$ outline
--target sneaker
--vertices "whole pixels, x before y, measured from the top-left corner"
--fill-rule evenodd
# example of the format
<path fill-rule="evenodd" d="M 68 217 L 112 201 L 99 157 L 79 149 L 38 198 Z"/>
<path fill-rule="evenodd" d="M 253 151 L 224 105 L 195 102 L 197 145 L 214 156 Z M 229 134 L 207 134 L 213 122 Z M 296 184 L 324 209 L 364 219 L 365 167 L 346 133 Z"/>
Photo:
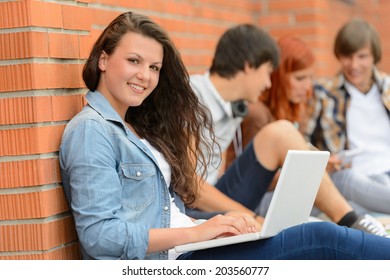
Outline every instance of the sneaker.
<path fill-rule="evenodd" d="M 364 232 L 376 235 L 385 237 L 390 238 L 390 236 L 386 231 L 383 225 L 373 217 L 371 215 L 365 214 L 364 216 L 360 216 L 357 221 L 355 221 L 351 228 L 353 228 L 364 231 Z"/>

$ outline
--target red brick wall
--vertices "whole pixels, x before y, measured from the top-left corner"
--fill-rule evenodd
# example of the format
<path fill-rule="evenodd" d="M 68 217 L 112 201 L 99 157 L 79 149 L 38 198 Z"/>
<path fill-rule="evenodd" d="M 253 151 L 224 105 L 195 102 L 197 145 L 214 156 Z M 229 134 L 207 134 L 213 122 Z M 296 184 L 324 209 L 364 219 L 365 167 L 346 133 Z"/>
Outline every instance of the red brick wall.
<path fill-rule="evenodd" d="M 384 0 L 271 0 L 267 1 L 262 1 L 264 7 L 258 11 L 258 21 L 259 25 L 265 27 L 276 39 L 285 33 L 298 35 L 311 45 L 316 56 L 316 72 L 317 76 L 332 75 L 338 71 L 338 65 L 333 53 L 333 42 L 338 29 L 347 21 L 354 17 L 360 17 L 365 19 L 374 25 L 378 31 L 382 40 L 383 54 L 383 58 L 379 66 L 384 71 L 390 72 L 390 33 L 386 31 L 388 28 L 388 15 L 390 11 L 390 1 Z"/>
<path fill-rule="evenodd" d="M 68 120 L 80 110 L 84 103 L 83 97 L 86 91 L 81 78 L 81 70 L 92 44 L 106 24 L 122 11 L 133 10 L 147 14 L 164 27 L 169 33 L 179 49 L 190 72 L 203 72 L 209 66 L 216 42 L 225 29 L 236 23 L 249 22 L 258 24 L 267 30 L 276 38 L 285 33 L 296 33 L 313 46 L 317 59 L 317 75 L 331 75 L 338 69 L 331 50 L 334 35 L 338 27 L 352 16 L 359 15 L 371 21 L 378 29 L 383 39 L 384 55 L 382 69 L 390 72 L 389 52 L 390 36 L 385 30 L 385 20 L 390 8 L 389 0 L 355 0 L 353 5 L 337 0 L 240 0 L 143 0 L 121 1 L 108 0 L 54 1 L 49 2 L 30 0 L 0 2 L 0 259 L 78 259 L 79 255 L 77 239 L 69 209 L 63 194 L 58 163 L 58 148 L 62 132 Z"/>

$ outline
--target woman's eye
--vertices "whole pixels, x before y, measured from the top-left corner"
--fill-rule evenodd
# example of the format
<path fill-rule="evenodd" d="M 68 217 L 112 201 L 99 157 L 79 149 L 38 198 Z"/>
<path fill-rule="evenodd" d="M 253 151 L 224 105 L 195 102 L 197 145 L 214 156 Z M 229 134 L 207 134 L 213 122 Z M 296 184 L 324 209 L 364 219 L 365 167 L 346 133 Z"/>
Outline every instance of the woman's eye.
<path fill-rule="evenodd" d="M 149 68 L 153 69 L 153 70 L 158 72 L 160 69 L 158 66 L 152 66 Z"/>
<path fill-rule="evenodd" d="M 137 59 L 130 58 L 129 60 L 128 58 L 128 61 L 135 64 L 139 64 L 139 60 Z"/>

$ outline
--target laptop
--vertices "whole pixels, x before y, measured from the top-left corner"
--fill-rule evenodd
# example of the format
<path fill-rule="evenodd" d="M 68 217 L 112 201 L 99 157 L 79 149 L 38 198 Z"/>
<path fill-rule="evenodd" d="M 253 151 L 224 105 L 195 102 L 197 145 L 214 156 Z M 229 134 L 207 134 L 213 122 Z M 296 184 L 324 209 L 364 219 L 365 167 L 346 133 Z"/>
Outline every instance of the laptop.
<path fill-rule="evenodd" d="M 308 222 L 311 210 L 330 155 L 328 151 L 313 151 L 289 150 L 286 156 L 273 196 L 262 227 L 260 232 L 239 235 L 219 238 L 176 246 L 175 251 L 179 253 L 245 242 L 268 238 L 275 236 L 283 230 L 292 226 Z"/>

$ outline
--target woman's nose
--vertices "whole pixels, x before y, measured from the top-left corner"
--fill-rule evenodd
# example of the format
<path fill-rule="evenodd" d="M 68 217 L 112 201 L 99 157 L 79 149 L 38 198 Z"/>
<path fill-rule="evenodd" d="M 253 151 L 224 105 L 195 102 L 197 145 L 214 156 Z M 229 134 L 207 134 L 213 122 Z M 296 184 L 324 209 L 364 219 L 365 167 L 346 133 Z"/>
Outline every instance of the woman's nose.
<path fill-rule="evenodd" d="M 148 80 L 150 76 L 149 73 L 149 68 L 141 68 L 138 72 L 136 76 L 139 79 L 145 81 L 143 80 Z"/>

